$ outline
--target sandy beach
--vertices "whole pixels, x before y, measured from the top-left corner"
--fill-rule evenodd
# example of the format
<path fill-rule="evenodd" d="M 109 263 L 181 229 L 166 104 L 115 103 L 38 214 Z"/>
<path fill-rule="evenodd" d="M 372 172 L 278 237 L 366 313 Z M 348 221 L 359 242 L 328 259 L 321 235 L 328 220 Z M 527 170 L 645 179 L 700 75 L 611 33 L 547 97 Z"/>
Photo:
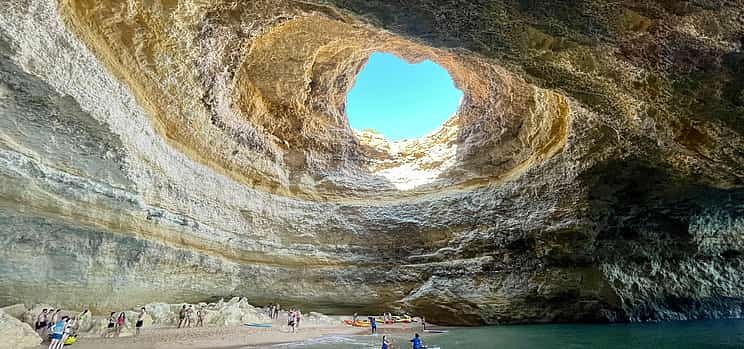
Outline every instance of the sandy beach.
<path fill-rule="evenodd" d="M 301 328 L 295 333 L 287 332 L 286 324 L 282 321 L 274 321 L 273 328 L 259 328 L 243 326 L 185 328 L 145 328 L 139 337 L 130 336 L 117 338 L 83 337 L 75 344 L 65 348 L 90 349 L 97 349 L 101 348 L 116 349 L 227 349 L 295 342 L 332 335 L 357 335 L 370 334 L 370 328 L 347 327 L 339 320 L 339 325 L 330 325 L 310 326 Z M 421 329 L 415 324 L 409 325 L 398 324 L 394 325 L 381 325 L 377 334 L 412 333 Z M 47 348 L 48 342 L 44 342 L 38 349 Z"/>

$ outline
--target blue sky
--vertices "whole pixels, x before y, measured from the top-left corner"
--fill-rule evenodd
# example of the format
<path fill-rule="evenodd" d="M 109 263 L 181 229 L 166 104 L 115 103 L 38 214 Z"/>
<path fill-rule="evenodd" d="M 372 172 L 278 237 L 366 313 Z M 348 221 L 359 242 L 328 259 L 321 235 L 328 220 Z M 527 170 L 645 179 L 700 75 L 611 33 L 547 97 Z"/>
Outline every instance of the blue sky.
<path fill-rule="evenodd" d="M 358 76 L 354 86 L 347 96 L 347 114 L 352 128 L 359 130 L 373 128 L 392 140 L 421 137 L 436 129 L 456 111 L 463 93 L 457 89 L 448 73 L 445 69 L 429 60 L 413 65 L 391 54 L 375 52 Z"/>

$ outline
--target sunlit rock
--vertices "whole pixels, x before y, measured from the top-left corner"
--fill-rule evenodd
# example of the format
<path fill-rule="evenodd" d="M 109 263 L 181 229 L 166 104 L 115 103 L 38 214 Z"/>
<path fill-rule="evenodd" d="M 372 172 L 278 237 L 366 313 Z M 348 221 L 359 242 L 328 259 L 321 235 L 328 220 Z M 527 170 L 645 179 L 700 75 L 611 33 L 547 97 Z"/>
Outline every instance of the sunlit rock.
<path fill-rule="evenodd" d="M 0 3 L 0 223 L 0 305 L 46 303 L 103 313 L 155 302 L 196 304 L 220 297 L 245 296 L 256 306 L 273 302 L 329 313 L 394 311 L 425 315 L 432 322 L 466 324 L 566 321 L 633 321 L 740 316 L 744 305 L 741 219 L 744 215 L 744 78 L 741 30 L 742 7 L 729 4 L 595 2 L 520 4 L 509 2 L 396 3 L 377 1 L 217 1 L 13 0 Z M 372 134 L 353 132 L 344 113 L 345 96 L 371 52 L 390 52 L 414 63 L 428 58 L 446 68 L 465 95 L 459 111 L 433 133 L 418 139 L 391 143 Z M 254 320 L 251 309 L 233 305 L 213 323 Z M 162 306 L 151 314 L 153 323 L 172 322 L 173 308 Z"/>

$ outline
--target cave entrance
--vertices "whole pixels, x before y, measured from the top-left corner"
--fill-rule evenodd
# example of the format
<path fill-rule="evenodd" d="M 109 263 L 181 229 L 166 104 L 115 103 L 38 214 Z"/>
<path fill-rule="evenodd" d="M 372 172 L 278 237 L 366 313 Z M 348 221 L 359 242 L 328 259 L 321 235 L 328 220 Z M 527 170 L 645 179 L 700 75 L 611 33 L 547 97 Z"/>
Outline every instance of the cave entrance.
<path fill-rule="evenodd" d="M 463 95 L 462 91 L 457 88 L 447 70 L 430 60 L 426 60 L 417 64 L 411 64 L 392 54 L 375 51 L 357 78 L 355 84 L 347 96 L 346 111 L 351 127 L 358 131 L 371 131 L 382 135 L 390 141 L 419 138 L 428 134 L 436 129 L 457 112 Z"/>

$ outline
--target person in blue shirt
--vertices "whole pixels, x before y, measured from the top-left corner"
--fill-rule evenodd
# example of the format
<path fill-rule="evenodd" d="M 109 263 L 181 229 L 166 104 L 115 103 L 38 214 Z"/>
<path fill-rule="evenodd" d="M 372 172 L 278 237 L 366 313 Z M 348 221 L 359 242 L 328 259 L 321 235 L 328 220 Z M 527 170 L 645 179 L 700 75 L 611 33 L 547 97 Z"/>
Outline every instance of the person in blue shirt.
<path fill-rule="evenodd" d="M 64 344 L 62 341 L 63 336 L 69 317 L 63 316 L 58 322 L 54 323 L 51 330 L 52 334 L 51 341 L 48 349 L 57 349 L 61 348 Z"/>
<path fill-rule="evenodd" d="M 421 339 L 418 333 L 416 333 L 415 336 L 410 342 L 412 342 L 413 349 L 425 349 L 425 347 L 424 347 Z"/>
<path fill-rule="evenodd" d="M 390 349 L 390 341 L 386 338 L 388 337 L 384 335 L 382 339 L 382 345 L 381 349 Z"/>
<path fill-rule="evenodd" d="M 375 317 L 369 317 L 370 326 L 372 330 L 372 334 L 376 334 L 377 329 L 377 325 Z"/>

